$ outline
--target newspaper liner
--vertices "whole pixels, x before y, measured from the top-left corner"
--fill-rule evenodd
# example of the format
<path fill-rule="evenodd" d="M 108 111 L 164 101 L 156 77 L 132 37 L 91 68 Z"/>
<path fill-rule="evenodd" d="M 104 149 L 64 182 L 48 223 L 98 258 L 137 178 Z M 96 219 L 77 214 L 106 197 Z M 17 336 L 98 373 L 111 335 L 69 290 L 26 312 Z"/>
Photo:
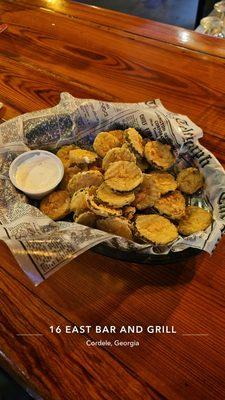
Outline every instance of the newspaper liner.
<path fill-rule="evenodd" d="M 189 247 L 201 249 L 211 253 L 225 230 L 225 172 L 219 162 L 209 151 L 199 144 L 198 139 L 203 135 L 202 130 L 191 121 L 188 117 L 170 112 L 164 108 L 160 100 L 148 101 L 144 103 L 112 103 L 87 99 L 77 99 L 66 93 L 62 93 L 60 103 L 55 107 L 22 115 L 3 123 L 0 127 L 0 239 L 6 243 L 12 252 L 20 266 L 36 286 L 58 269 L 80 254 L 101 242 L 107 242 L 107 246 L 129 252 L 140 252 L 145 255 L 158 254 L 166 254 L 183 250 Z M 91 146 L 96 135 L 100 131 L 119 128 L 124 129 L 131 126 L 137 128 L 143 136 L 152 139 L 158 139 L 162 142 L 172 144 L 177 157 L 178 165 L 184 167 L 195 164 L 204 175 L 206 182 L 206 189 L 202 195 L 190 199 L 190 204 L 199 205 L 213 212 L 213 223 L 206 231 L 194 234 L 184 238 L 180 237 L 169 246 L 163 246 L 141 245 L 113 235 L 72 222 L 54 222 L 46 216 L 34 205 L 29 204 L 26 196 L 17 191 L 11 183 L 8 176 L 9 167 L 14 158 L 25 151 L 37 148 L 53 150 L 66 144 L 75 143 L 87 149 Z"/>

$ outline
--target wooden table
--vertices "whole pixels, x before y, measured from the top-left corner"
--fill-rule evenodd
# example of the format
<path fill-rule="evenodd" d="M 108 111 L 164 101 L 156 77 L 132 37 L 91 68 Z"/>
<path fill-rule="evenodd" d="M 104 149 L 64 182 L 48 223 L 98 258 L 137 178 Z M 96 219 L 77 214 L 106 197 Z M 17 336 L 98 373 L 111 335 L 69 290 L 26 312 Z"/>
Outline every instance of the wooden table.
<path fill-rule="evenodd" d="M 212 256 L 202 254 L 174 265 L 139 265 L 118 261 L 88 252 L 61 269 L 36 289 L 19 267 L 4 244 L 0 248 L 0 280 L 1 298 L 0 362 L 3 366 L 39 398 L 55 400 L 112 400 L 147 400 L 151 399 L 188 400 L 223 400 L 225 391 L 225 321 L 224 317 L 225 295 L 225 241 L 223 238 Z M 159 97 L 168 109 L 185 114 L 204 129 L 205 135 L 201 141 L 225 165 L 225 80 L 224 76 L 225 54 L 225 41 L 208 37 L 183 29 L 92 7 L 61 1 L 4 1 L 0 2 L 0 15 L 3 22 L 9 25 L 9 29 L 0 35 L 0 99 L 5 105 L 5 118 L 54 105 L 58 102 L 60 92 L 67 91 L 78 97 L 135 102 Z M 50 333 L 50 326 L 59 326 L 63 329 L 67 325 L 143 325 L 166 325 L 175 327 L 177 334 L 98 335 L 93 333 L 76 335 Z M 88 347 L 85 342 L 89 340 L 139 340 L 139 347 L 96 346 Z M 17 336 L 28 333 L 36 334 L 32 336 Z"/>

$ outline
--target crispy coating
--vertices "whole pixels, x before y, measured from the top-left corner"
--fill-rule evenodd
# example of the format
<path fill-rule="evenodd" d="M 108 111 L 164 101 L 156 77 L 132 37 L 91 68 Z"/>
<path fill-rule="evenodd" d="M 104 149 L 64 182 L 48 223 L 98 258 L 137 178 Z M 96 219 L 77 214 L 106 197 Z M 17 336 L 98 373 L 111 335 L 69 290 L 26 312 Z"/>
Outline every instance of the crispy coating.
<path fill-rule="evenodd" d="M 62 147 L 57 151 L 56 155 L 59 157 L 63 164 L 65 168 L 68 168 L 70 165 L 69 159 L 69 155 L 70 151 L 79 148 L 75 145 L 73 144 L 71 145 L 67 145 Z"/>
<path fill-rule="evenodd" d="M 76 150 L 71 150 L 69 153 L 69 161 L 71 166 L 75 164 L 79 165 L 82 164 L 91 164 L 95 162 L 98 157 L 96 153 L 83 149 L 74 149 Z"/>
<path fill-rule="evenodd" d="M 102 217 L 115 216 L 121 216 L 122 214 L 122 210 L 113 208 L 100 203 L 99 202 L 95 195 L 89 193 L 86 197 L 88 206 L 91 211 L 98 215 Z"/>
<path fill-rule="evenodd" d="M 185 216 L 180 220 L 178 228 L 179 233 L 185 236 L 191 235 L 192 234 L 196 232 L 203 231 L 212 223 L 212 216 L 210 212 L 196 206 L 187 206 Z"/>
<path fill-rule="evenodd" d="M 121 146 L 125 143 L 125 131 L 123 130 L 114 130 L 107 132 L 111 134 L 115 137 L 116 137 L 119 142 Z"/>
<path fill-rule="evenodd" d="M 121 217 L 110 217 L 103 219 L 99 219 L 97 222 L 97 228 L 106 232 L 114 234 L 125 238 L 129 240 L 132 240 L 132 226 L 130 222 L 126 219 Z"/>
<path fill-rule="evenodd" d="M 142 137 L 137 131 L 135 128 L 128 128 L 125 132 L 125 137 L 127 142 L 134 152 L 140 156 L 143 157 L 144 153 L 143 141 Z"/>
<path fill-rule="evenodd" d="M 134 217 L 136 212 L 136 208 L 133 206 L 125 206 L 123 209 L 123 216 L 129 220 L 132 220 Z"/>
<path fill-rule="evenodd" d="M 154 166 L 159 169 L 166 170 L 171 167 L 174 163 L 175 162 L 175 158 L 171 150 L 171 146 L 157 141 L 149 141 L 145 146 L 145 150 L 144 150 L 147 161 Z"/>
<path fill-rule="evenodd" d="M 40 205 L 40 210 L 46 215 L 50 218 L 54 220 L 59 220 L 65 217 L 70 211 L 70 197 L 67 191 L 58 190 L 51 193 L 42 199 Z"/>
<path fill-rule="evenodd" d="M 80 189 L 73 194 L 70 205 L 70 211 L 74 211 L 76 215 L 78 215 L 88 209 L 88 205 L 86 199 L 87 190 L 85 189 Z"/>
<path fill-rule="evenodd" d="M 162 195 L 163 195 L 171 191 L 173 191 L 177 189 L 177 183 L 173 175 L 170 174 L 166 172 L 152 172 L 147 175 L 150 177 L 157 187 Z"/>
<path fill-rule="evenodd" d="M 133 204 L 138 210 L 142 210 L 153 206 L 155 202 L 159 199 L 160 195 L 160 191 L 159 190 L 154 182 L 148 174 L 143 174 L 143 181 L 140 186 L 139 189 L 135 195 L 135 200 Z"/>
<path fill-rule="evenodd" d="M 136 218 L 135 226 L 139 237 L 148 242 L 159 245 L 166 245 L 174 241 L 178 236 L 178 232 L 176 226 L 172 223 L 166 218 L 155 214 L 151 214 L 149 215 L 141 215 Z"/>
<path fill-rule="evenodd" d="M 95 151 L 101 158 L 105 157 L 106 153 L 111 149 L 115 147 L 120 147 L 120 143 L 118 139 L 115 136 L 108 132 L 100 132 L 96 137 L 93 144 L 93 147 Z"/>
<path fill-rule="evenodd" d="M 134 201 L 135 197 L 133 192 L 128 192 L 122 193 L 114 192 L 104 181 L 99 187 L 96 192 L 96 196 L 98 199 L 100 201 L 107 204 L 108 205 L 115 208 L 120 208 L 126 205 L 130 204 Z"/>
<path fill-rule="evenodd" d="M 102 183 L 103 179 L 103 175 L 98 171 L 92 170 L 90 171 L 80 172 L 72 177 L 68 184 L 68 190 L 71 195 L 75 192 L 80 189 L 85 188 L 92 186 L 98 186 Z"/>
<path fill-rule="evenodd" d="M 130 191 L 136 188 L 143 180 L 143 175 L 141 170 L 137 166 L 134 162 L 122 161 L 118 161 L 111 164 L 105 173 L 104 177 L 107 184 L 111 189 L 123 192 L 124 191 Z"/>
<path fill-rule="evenodd" d="M 74 221 L 77 223 L 94 228 L 96 225 L 97 217 L 98 219 L 97 215 L 90 211 L 86 211 L 76 216 L 74 213 Z"/>
<path fill-rule="evenodd" d="M 192 194 L 196 192 L 198 190 L 203 187 L 204 183 L 204 179 L 202 174 L 201 174 L 197 168 L 191 167 L 187 168 L 180 171 L 177 177 L 178 187 L 181 191 L 188 194 Z"/>
<path fill-rule="evenodd" d="M 155 202 L 154 206 L 160 214 L 164 215 L 172 219 L 177 220 L 181 218 L 185 215 L 185 199 L 183 195 L 178 191 L 174 191 L 176 192 L 170 193 L 162 197 Z"/>
<path fill-rule="evenodd" d="M 136 158 L 134 154 L 129 150 L 129 148 L 123 146 L 121 147 L 117 147 L 110 150 L 107 153 L 103 159 L 102 163 L 102 167 L 104 170 L 108 170 L 107 169 L 111 163 L 118 161 L 123 161 L 136 162 Z"/>
<path fill-rule="evenodd" d="M 63 190 L 67 190 L 68 184 L 71 178 L 79 172 L 81 171 L 79 167 L 75 166 L 73 167 L 69 167 L 64 169 L 64 175 L 59 187 Z"/>

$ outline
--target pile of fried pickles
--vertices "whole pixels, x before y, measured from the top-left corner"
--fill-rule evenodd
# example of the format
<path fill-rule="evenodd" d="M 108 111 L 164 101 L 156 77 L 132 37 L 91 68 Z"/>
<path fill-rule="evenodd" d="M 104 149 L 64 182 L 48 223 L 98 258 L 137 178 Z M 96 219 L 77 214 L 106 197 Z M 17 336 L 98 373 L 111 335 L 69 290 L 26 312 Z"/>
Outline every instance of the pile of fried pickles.
<path fill-rule="evenodd" d="M 170 145 L 156 141 L 143 139 L 136 129 L 130 128 L 125 130 L 115 130 L 99 133 L 93 143 L 93 149 L 89 150 L 83 149 L 73 144 L 61 147 L 56 154 L 61 160 L 64 166 L 64 176 L 58 189 L 46 196 L 40 203 L 40 210 L 54 220 L 61 220 L 71 213 L 75 222 L 111 233 L 139 243 L 151 243 L 155 245 L 169 245 L 180 235 L 187 236 L 206 229 L 212 223 L 212 216 L 210 212 L 197 206 L 187 206 L 187 198 L 204 188 L 204 179 L 197 167 L 190 167 L 174 172 L 176 159 Z"/>

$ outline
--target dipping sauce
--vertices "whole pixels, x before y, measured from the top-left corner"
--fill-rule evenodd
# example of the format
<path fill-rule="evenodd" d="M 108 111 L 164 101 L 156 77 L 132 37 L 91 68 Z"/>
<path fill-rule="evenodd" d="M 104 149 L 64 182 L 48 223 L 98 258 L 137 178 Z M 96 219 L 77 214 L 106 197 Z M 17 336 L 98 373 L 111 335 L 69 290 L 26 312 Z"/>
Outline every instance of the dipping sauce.
<path fill-rule="evenodd" d="M 49 189 L 53 187 L 57 182 L 59 178 L 60 172 L 59 167 L 55 161 L 49 157 L 44 155 L 36 155 L 31 158 L 25 161 L 18 166 L 16 171 L 15 178 L 17 185 L 25 191 L 38 193 Z"/>

